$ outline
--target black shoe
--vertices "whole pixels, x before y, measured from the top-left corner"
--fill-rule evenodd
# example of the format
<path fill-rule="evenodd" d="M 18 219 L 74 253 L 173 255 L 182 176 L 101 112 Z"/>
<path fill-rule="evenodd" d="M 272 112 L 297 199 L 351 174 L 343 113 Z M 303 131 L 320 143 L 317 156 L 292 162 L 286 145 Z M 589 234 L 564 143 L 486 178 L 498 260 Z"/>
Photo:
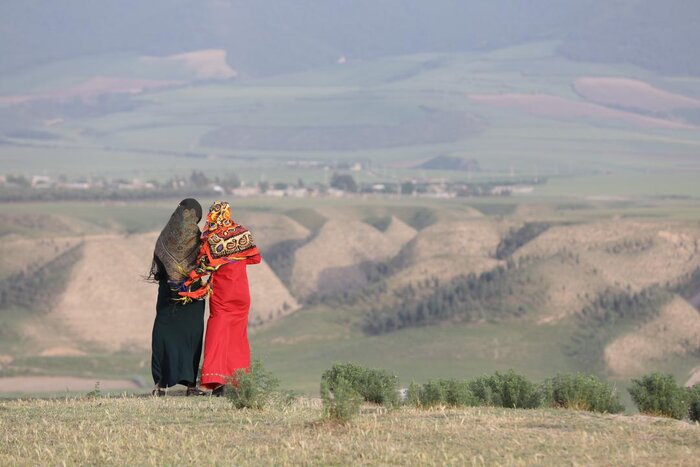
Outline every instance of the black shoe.
<path fill-rule="evenodd" d="M 217 397 L 223 397 L 225 394 L 225 387 L 223 384 L 212 391 L 212 396 Z"/>
<path fill-rule="evenodd" d="M 186 396 L 203 396 L 207 394 L 206 392 L 202 390 L 195 386 L 191 387 L 187 387 Z"/>

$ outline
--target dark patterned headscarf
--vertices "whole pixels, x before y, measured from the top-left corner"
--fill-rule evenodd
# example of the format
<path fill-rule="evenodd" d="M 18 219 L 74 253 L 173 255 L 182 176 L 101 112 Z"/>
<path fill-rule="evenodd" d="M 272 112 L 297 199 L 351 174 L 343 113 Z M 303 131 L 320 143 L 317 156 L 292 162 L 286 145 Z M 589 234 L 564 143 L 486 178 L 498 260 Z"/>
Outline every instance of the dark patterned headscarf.
<path fill-rule="evenodd" d="M 159 280 L 163 277 L 171 282 L 182 282 L 187 278 L 190 271 L 195 268 L 200 245 L 200 232 L 198 224 L 202 216 L 202 209 L 200 204 L 191 197 L 180 202 L 178 206 L 161 232 L 156 242 L 153 260 L 149 277 L 155 280 Z"/>

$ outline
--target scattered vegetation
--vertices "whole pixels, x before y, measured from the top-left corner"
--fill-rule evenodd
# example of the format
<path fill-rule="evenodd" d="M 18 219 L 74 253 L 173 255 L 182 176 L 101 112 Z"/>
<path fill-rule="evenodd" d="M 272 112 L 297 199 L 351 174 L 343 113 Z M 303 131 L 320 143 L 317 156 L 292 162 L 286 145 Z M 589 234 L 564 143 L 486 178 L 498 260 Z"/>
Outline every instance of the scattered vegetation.
<path fill-rule="evenodd" d="M 56 298 L 64 289 L 69 279 L 72 268 L 79 260 L 82 254 L 82 243 L 64 252 L 52 260 L 38 268 L 29 268 L 15 276 L 11 281 L 7 280 L 0 283 L 0 309 L 6 309 L 12 307 L 17 307 L 29 310 L 44 312 L 48 312 L 55 303 Z"/>
<path fill-rule="evenodd" d="M 621 255 L 624 254 L 636 254 L 641 253 L 650 249 L 654 246 L 653 238 L 646 238 L 642 239 L 625 239 L 622 241 L 609 246 L 605 248 L 605 251 L 611 254 Z"/>
<path fill-rule="evenodd" d="M 444 285 L 435 277 L 429 278 L 416 286 L 410 285 L 394 293 L 397 300 L 387 305 L 369 310 L 362 328 L 367 334 L 376 335 L 392 332 L 403 328 L 423 326 L 448 321 L 471 322 L 483 319 L 498 319 L 506 317 L 520 316 L 528 312 L 523 301 L 524 294 L 520 294 L 520 286 L 531 279 L 511 262 L 507 267 L 499 267 L 479 275 L 473 274 L 458 276 Z M 429 288 L 433 290 L 426 294 L 418 289 Z"/>
<path fill-rule="evenodd" d="M 678 286 L 673 290 L 677 293 L 687 300 L 692 300 L 700 294 L 700 268 L 696 268 L 693 272 L 687 275 Z"/>
<path fill-rule="evenodd" d="M 260 361 L 257 360 L 252 362 L 249 373 L 242 369 L 236 371 L 236 372 L 227 386 L 226 396 L 231 403 L 237 408 L 262 409 L 273 399 L 279 386 L 279 380 L 272 375 L 263 365 Z"/>
<path fill-rule="evenodd" d="M 102 396 L 102 392 L 100 386 L 100 382 L 96 380 L 93 390 L 92 390 L 87 393 L 86 394 L 86 398 L 90 398 L 92 399 L 99 398 Z"/>
<path fill-rule="evenodd" d="M 553 378 L 545 380 L 540 386 L 541 397 L 544 405 L 569 409 L 607 413 L 617 413 L 622 412 L 624 408 L 619 399 L 619 395 L 613 386 L 604 382 L 592 375 L 574 374 L 559 374 Z"/>
<path fill-rule="evenodd" d="M 631 326 L 644 324 L 658 315 L 663 305 L 673 297 L 669 292 L 658 286 L 653 286 L 636 293 L 608 289 L 599 294 L 590 304 L 582 309 L 577 318 L 579 328 L 572 338 L 572 342 L 566 351 L 570 356 L 579 360 L 584 368 L 591 370 L 597 369 L 603 362 L 602 354 L 607 344 Z"/>
<path fill-rule="evenodd" d="M 296 239 L 292 240 L 286 240 L 275 244 L 265 249 L 265 259 L 268 264 L 273 270 L 280 280 L 288 287 L 291 283 L 291 279 L 294 263 L 294 255 L 297 249 L 303 246 L 307 240 L 301 240 Z"/>
<path fill-rule="evenodd" d="M 372 226 L 381 232 L 385 232 L 391 224 L 392 220 L 391 216 L 375 216 L 364 219 L 364 222 Z"/>
<path fill-rule="evenodd" d="M 406 215 L 401 217 L 403 221 L 416 230 L 421 230 L 434 224 L 438 221 L 438 215 L 434 210 L 427 208 L 418 208 Z"/>
<path fill-rule="evenodd" d="M 552 225 L 546 222 L 528 222 L 518 229 L 511 229 L 507 235 L 503 238 L 497 247 L 495 255 L 497 259 L 503 260 L 509 257 L 522 246 L 531 241 L 546 231 Z"/>
<path fill-rule="evenodd" d="M 679 419 L 683 419 L 688 413 L 689 407 L 690 391 L 678 385 L 672 375 L 663 375 L 657 372 L 632 380 L 632 385 L 628 390 L 636 406 L 641 413 L 657 416 L 661 416 Z"/>
<path fill-rule="evenodd" d="M 412 382 L 407 391 L 405 403 L 412 406 L 426 408 L 437 406 L 459 407 L 480 406 L 493 406 L 511 408 L 535 408 L 543 406 L 607 413 L 618 413 L 624 410 L 617 393 L 612 386 L 599 380 L 594 376 L 578 374 L 574 375 L 562 374 L 546 380 L 538 386 L 523 376 L 510 370 L 505 373 L 497 372 L 493 375 L 479 377 L 473 380 L 441 379 L 429 381 L 423 385 Z"/>
<path fill-rule="evenodd" d="M 390 407 L 394 407 L 398 405 L 399 401 L 398 384 L 398 378 L 394 375 L 385 370 L 368 368 L 352 363 L 336 363 L 322 375 L 322 384 L 326 385 L 328 391 L 335 393 L 337 385 L 346 383 L 361 396 L 365 401 Z"/>

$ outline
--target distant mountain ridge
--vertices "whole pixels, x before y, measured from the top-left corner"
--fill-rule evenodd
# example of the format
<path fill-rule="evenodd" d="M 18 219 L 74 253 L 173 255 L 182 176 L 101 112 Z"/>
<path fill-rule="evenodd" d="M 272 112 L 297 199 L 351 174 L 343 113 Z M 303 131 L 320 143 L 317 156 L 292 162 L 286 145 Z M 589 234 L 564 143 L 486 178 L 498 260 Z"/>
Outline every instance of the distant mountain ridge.
<path fill-rule="evenodd" d="M 574 0 L 563 2 L 548 0 L 438 0 L 430 2 L 419 0 L 355 0 L 351 2 L 339 0 L 272 0 L 253 2 L 242 0 L 207 0 L 200 2 L 181 0 L 153 0 L 146 2 L 123 0 L 42 2 L 38 0 L 6 0 L 0 7 L 0 73 L 11 73 L 38 64 L 90 55 L 121 52 L 149 55 L 168 55 L 209 48 L 226 49 L 230 66 L 245 76 L 271 75 L 334 63 L 341 57 L 364 59 L 388 55 L 424 52 L 457 52 L 491 49 L 537 40 L 560 41 L 558 53 L 573 59 L 597 62 L 624 62 L 671 74 L 700 75 L 700 64 L 693 49 L 700 41 L 700 3 L 692 0 L 670 0 L 663 2 L 652 0 Z"/>

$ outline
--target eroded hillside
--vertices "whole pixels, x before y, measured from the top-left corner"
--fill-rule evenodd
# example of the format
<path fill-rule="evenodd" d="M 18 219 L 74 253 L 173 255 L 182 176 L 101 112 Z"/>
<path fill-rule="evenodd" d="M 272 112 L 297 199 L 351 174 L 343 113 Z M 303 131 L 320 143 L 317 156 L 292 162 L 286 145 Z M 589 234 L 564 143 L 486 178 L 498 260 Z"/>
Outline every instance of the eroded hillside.
<path fill-rule="evenodd" d="M 251 228 L 266 260 L 261 265 L 249 268 L 252 301 L 251 320 L 252 329 L 287 329 L 284 336 L 276 334 L 271 343 L 295 345 L 305 342 L 326 342 L 321 334 L 353 343 L 374 334 L 383 337 L 417 327 L 504 325 L 542 328 L 542 332 L 559 336 L 559 351 L 577 368 L 593 369 L 618 379 L 635 375 L 651 367 L 662 367 L 669 362 L 684 369 L 700 350 L 700 314 L 688 300 L 697 293 L 695 276 L 700 268 L 700 227 L 696 222 L 610 218 L 591 221 L 555 218 L 556 210 L 539 211 L 534 224 L 533 208 L 516 209 L 513 215 L 485 215 L 471 208 L 363 209 L 355 206 L 284 211 L 240 210 L 236 219 Z M 103 227 L 83 236 L 67 230 L 59 236 L 5 234 L 3 276 L 8 277 L 50 263 L 74 247 L 80 251 L 65 270 L 65 283 L 55 296 L 49 309 L 19 313 L 16 306 L 4 305 L 3 316 L 21 316 L 13 330 L 32 345 L 3 348 L 3 352 L 29 352 L 43 357 L 81 355 L 93 352 L 148 352 L 156 288 L 145 280 L 158 231 L 128 234 Z M 333 311 L 311 328 L 297 326 L 295 315 L 310 316 L 321 306 Z M 464 344 L 455 338 L 446 343 L 457 355 Z M 14 251 L 26 252 L 21 261 Z"/>

